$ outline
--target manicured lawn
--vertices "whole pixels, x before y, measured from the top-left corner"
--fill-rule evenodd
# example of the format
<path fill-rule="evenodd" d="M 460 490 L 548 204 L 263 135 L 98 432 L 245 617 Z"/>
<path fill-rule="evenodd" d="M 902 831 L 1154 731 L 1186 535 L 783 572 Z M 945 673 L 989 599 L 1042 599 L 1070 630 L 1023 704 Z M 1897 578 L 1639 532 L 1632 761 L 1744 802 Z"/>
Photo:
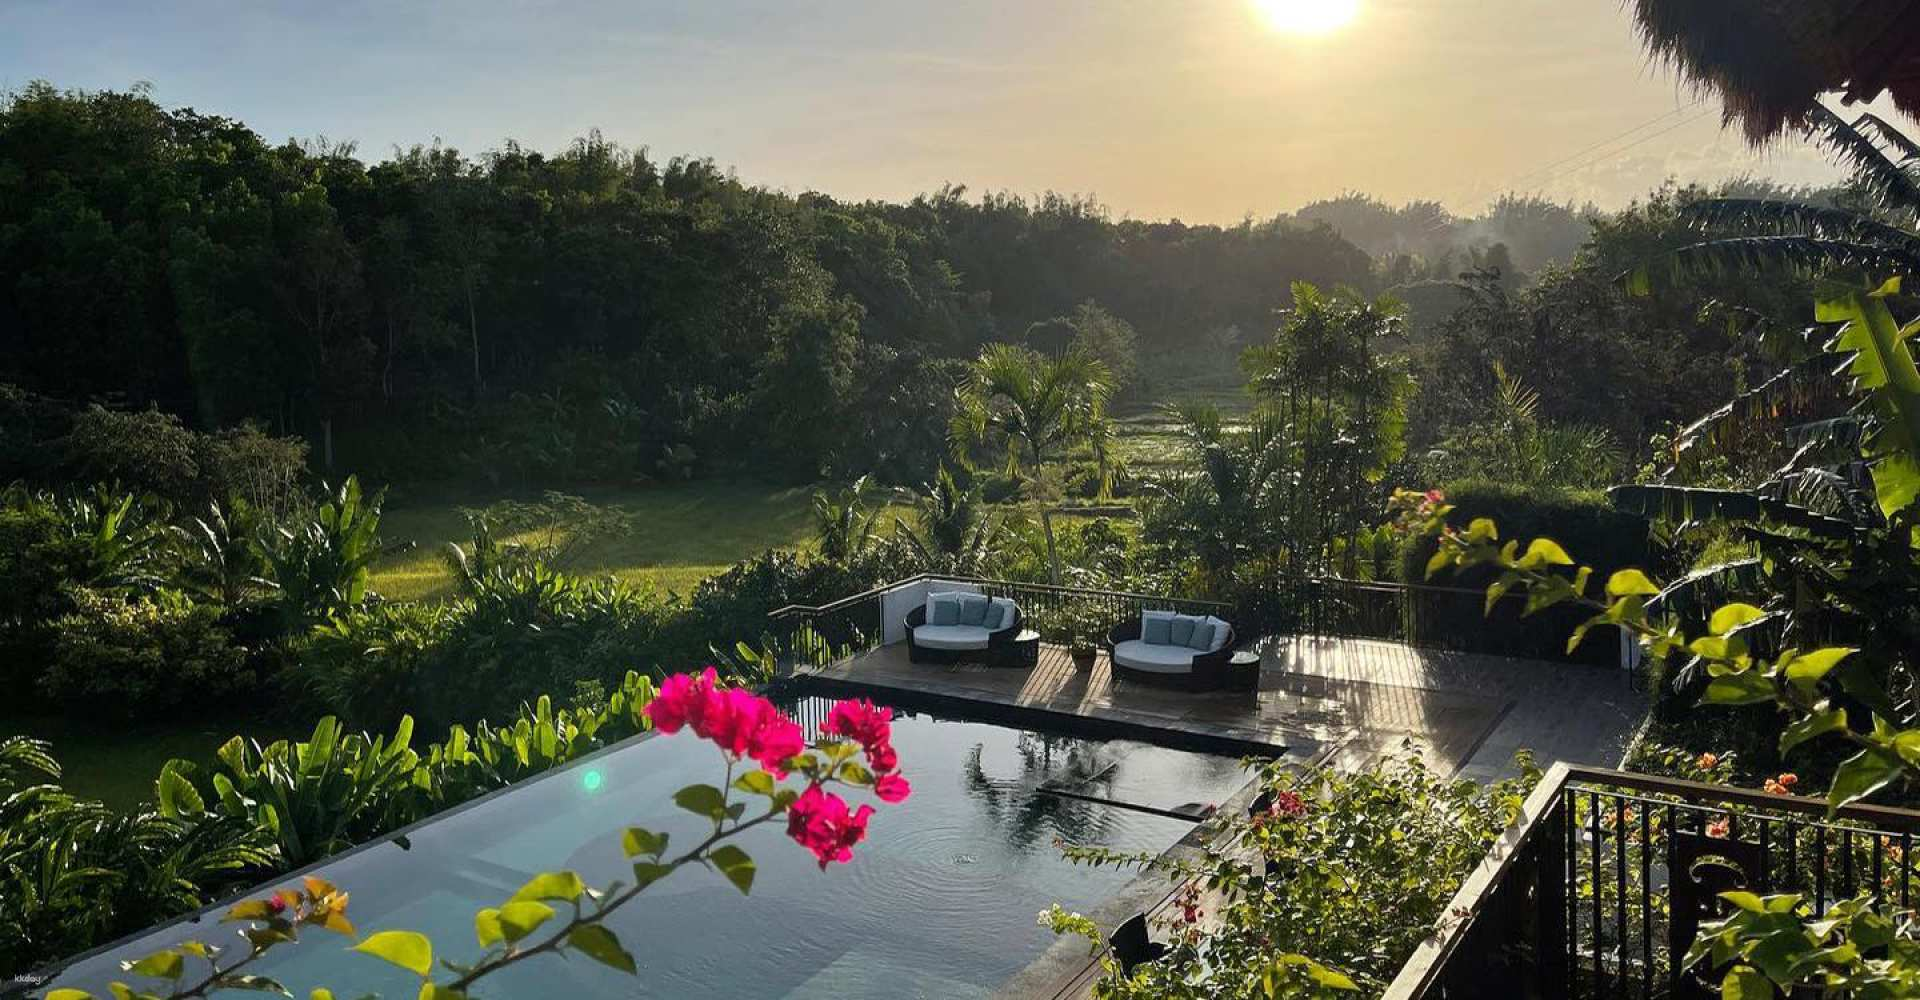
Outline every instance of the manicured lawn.
<path fill-rule="evenodd" d="M 590 551 L 574 570 L 585 573 L 610 573 L 630 583 L 650 582 L 661 590 L 688 594 L 703 579 L 767 548 L 803 548 L 811 543 L 810 487 L 779 487 L 750 483 L 701 482 L 617 490 L 576 491 L 595 503 L 616 505 L 638 516 L 635 532 Z M 382 520 L 381 535 L 388 543 L 416 542 L 415 549 L 393 555 L 376 567 L 372 587 L 387 598 L 414 600 L 448 597 L 452 583 L 442 558 L 445 542 L 465 542 L 469 536 L 460 508 L 485 506 L 500 496 L 477 494 L 390 501 Z"/>

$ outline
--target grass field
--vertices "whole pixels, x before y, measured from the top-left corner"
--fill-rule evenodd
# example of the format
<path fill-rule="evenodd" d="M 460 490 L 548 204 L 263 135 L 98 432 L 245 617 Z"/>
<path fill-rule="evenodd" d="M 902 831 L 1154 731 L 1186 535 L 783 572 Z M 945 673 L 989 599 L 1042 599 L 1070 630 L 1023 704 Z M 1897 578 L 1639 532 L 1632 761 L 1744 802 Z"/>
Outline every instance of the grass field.
<path fill-rule="evenodd" d="M 583 573 L 610 573 L 630 583 L 650 582 L 661 590 L 688 594 L 703 579 L 767 548 L 803 548 L 811 543 L 810 488 L 719 481 L 613 490 L 578 490 L 593 503 L 620 507 L 637 517 L 634 533 L 595 548 L 573 569 Z M 444 542 L 465 542 L 470 535 L 461 508 L 485 505 L 498 497 L 471 494 L 392 501 L 382 517 L 381 536 L 388 544 L 415 542 L 414 549 L 391 556 L 376 567 L 372 588 L 388 598 L 414 600 L 449 596 L 453 583 L 442 558 Z"/>
<path fill-rule="evenodd" d="M 76 795 L 97 798 L 116 808 L 130 809 L 153 799 L 153 783 L 162 765 L 171 758 L 185 758 L 205 767 L 221 744 L 237 733 L 267 743 L 275 739 L 304 737 L 307 732 L 280 732 L 255 720 L 138 723 L 133 725 L 85 722 L 58 716 L 0 717 L 0 736 L 21 734 L 49 741 L 62 769 L 62 786 Z"/>

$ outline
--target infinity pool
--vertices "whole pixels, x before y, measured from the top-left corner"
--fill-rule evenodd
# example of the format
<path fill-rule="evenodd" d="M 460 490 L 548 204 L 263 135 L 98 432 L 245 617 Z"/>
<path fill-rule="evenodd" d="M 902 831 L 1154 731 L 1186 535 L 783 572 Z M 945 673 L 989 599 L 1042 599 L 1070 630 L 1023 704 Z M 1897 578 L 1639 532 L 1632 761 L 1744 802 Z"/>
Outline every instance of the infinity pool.
<path fill-rule="evenodd" d="M 608 921 L 641 966 L 633 978 L 585 960 L 535 959 L 488 979 L 484 993 L 511 997 L 952 998 L 984 996 L 1039 955 L 1053 939 L 1034 919 L 1051 902 L 1086 910 L 1116 892 L 1130 873 L 1068 865 L 1059 855 L 1055 839 L 1127 850 L 1163 850 L 1191 830 L 1193 821 L 1163 814 L 1226 799 L 1248 779 L 1236 760 L 1122 741 L 1092 741 L 900 712 L 894 740 L 915 794 L 901 806 L 881 806 L 852 864 L 820 872 L 809 855 L 769 824 L 740 838 L 760 868 L 750 897 L 741 897 L 717 874 L 689 868 L 656 885 Z M 538 871 L 572 867 L 595 886 L 631 876 L 620 846 L 620 830 L 632 823 L 671 833 L 675 843 L 695 843 L 704 825 L 671 805 L 670 794 L 690 782 L 717 782 L 722 768 L 717 749 L 684 733 L 635 740 L 319 867 L 319 872 L 353 894 L 349 914 L 361 931 L 410 928 L 430 935 L 439 958 L 466 959 L 477 954 L 471 921 L 476 908 L 498 904 Z M 301 995 L 322 984 L 339 996 L 412 997 L 419 980 L 370 957 L 346 954 L 342 938 L 314 933 L 255 967 Z M 164 929 L 71 968 L 57 983 L 101 989 L 119 963 L 190 936 L 224 944 L 234 931 L 209 920 Z M 824 702 L 810 698 L 788 706 L 802 720 L 824 715 Z"/>

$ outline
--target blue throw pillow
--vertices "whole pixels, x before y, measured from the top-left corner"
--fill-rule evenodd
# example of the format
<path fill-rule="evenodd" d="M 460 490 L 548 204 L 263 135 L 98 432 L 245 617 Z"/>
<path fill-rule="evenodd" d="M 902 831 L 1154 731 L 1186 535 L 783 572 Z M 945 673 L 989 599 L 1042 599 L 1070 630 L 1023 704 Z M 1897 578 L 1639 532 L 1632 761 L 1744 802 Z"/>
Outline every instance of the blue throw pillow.
<path fill-rule="evenodd" d="M 988 631 L 996 631 L 1010 625 L 1011 608 L 995 600 L 989 604 L 983 624 Z"/>
<path fill-rule="evenodd" d="M 1171 632 L 1172 620 L 1168 618 L 1151 617 L 1143 620 L 1142 640 L 1147 644 L 1160 645 L 1166 645 L 1171 644 Z"/>
<path fill-rule="evenodd" d="M 1188 646 L 1197 620 L 1189 616 L 1177 616 L 1170 622 L 1171 630 L 1170 644 L 1176 646 Z"/>
<path fill-rule="evenodd" d="M 959 598 L 943 595 L 933 597 L 932 610 L 927 624 L 938 626 L 954 625 L 959 623 L 961 609 L 961 602 Z"/>
<path fill-rule="evenodd" d="M 990 603 L 986 595 L 968 594 L 960 597 L 959 624 L 969 626 L 983 626 Z"/>
<path fill-rule="evenodd" d="M 1209 650 L 1214 633 L 1214 625 L 1203 619 L 1194 624 L 1191 635 L 1186 645 L 1190 648 L 1200 652 L 1205 652 Z"/>

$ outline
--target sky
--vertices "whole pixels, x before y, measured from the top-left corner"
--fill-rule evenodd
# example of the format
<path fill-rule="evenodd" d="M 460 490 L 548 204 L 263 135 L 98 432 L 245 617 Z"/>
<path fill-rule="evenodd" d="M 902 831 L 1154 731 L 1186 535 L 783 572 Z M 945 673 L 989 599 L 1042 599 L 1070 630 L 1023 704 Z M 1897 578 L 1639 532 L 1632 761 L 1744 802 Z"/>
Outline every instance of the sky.
<path fill-rule="evenodd" d="M 144 81 L 160 103 L 239 118 L 269 138 L 352 140 L 366 160 L 434 139 L 475 154 L 509 141 L 555 151 L 592 129 L 623 145 L 711 158 L 752 184 L 852 198 L 904 199 L 949 183 L 1026 194 L 1050 190 L 1096 197 L 1118 217 L 1224 223 L 1291 210 L 1312 200 L 1358 190 L 1394 203 L 1430 198 L 1468 215 L 1509 189 L 1616 209 L 1673 176 L 1685 182 L 1754 174 L 1802 185 L 1838 176 L 1821 152 L 1791 139 L 1757 153 L 1719 123 L 1717 100 L 1702 100 L 1642 53 L 1620 0 L 839 0 L 628 2 L 267 2 L 0 0 L 0 88 L 43 79 L 65 88 L 123 89 Z M 1282 31 L 1276 22 L 1337 20 L 1346 7 L 1352 20 L 1321 32 Z"/>

